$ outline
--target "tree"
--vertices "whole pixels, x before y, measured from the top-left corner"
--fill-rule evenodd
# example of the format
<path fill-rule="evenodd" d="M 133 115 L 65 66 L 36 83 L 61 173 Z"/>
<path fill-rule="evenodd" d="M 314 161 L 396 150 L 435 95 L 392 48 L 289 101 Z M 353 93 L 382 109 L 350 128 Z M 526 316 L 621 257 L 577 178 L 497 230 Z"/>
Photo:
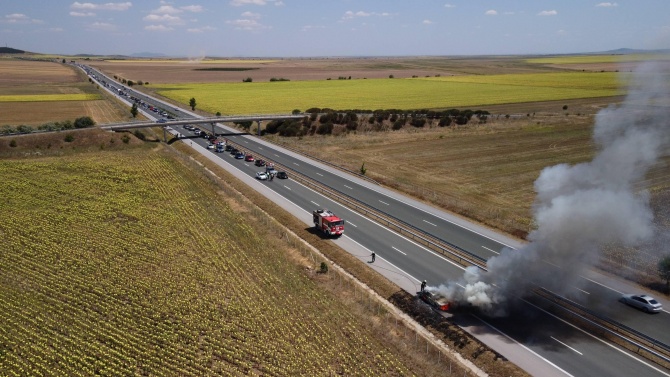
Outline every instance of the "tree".
<path fill-rule="evenodd" d="M 216 116 L 220 117 L 221 116 L 221 112 L 218 112 L 217 111 Z"/>
<path fill-rule="evenodd" d="M 192 111 L 194 111 L 196 106 L 196 100 L 193 96 L 189 101 L 189 106 L 191 107 Z"/>
<path fill-rule="evenodd" d="M 365 162 L 363 162 L 362 167 L 361 165 L 360 171 L 362 175 L 365 175 L 367 171 L 367 168 L 365 168 Z"/>
<path fill-rule="evenodd" d="M 564 105 L 562 108 L 563 110 L 567 110 L 568 109 L 568 105 Z"/>
<path fill-rule="evenodd" d="M 91 127 L 95 125 L 95 121 L 90 117 L 89 116 L 86 116 L 78 118 L 74 121 L 74 128 L 87 128 Z"/>
<path fill-rule="evenodd" d="M 658 268 L 659 276 L 666 281 L 666 291 L 670 291 L 670 255 L 667 255 L 659 261 L 658 266 Z"/>
<path fill-rule="evenodd" d="M 133 103 L 130 112 L 134 119 L 137 116 L 138 112 L 138 108 L 136 103 Z"/>

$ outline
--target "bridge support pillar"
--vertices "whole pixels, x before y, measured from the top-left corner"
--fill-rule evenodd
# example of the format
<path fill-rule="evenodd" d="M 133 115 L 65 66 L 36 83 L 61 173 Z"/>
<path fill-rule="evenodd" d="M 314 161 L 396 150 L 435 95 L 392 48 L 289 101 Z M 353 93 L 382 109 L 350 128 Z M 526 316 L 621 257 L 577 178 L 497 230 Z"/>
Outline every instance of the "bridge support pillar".
<path fill-rule="evenodd" d="M 163 130 L 164 142 L 167 143 L 167 134 L 166 127 L 162 127 Z"/>
<path fill-rule="evenodd" d="M 257 131 L 259 138 L 261 135 L 261 122 L 259 119 L 257 122 L 257 130 L 259 131 Z"/>

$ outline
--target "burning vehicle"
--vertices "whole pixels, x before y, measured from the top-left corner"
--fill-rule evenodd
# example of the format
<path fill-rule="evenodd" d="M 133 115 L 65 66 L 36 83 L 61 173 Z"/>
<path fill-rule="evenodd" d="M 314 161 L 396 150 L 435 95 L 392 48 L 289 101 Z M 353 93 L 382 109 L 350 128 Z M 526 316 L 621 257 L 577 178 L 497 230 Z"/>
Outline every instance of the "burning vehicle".
<path fill-rule="evenodd" d="M 417 293 L 417 297 L 432 307 L 440 311 L 449 311 L 452 307 L 452 302 L 448 298 L 437 291 L 424 290 Z"/>

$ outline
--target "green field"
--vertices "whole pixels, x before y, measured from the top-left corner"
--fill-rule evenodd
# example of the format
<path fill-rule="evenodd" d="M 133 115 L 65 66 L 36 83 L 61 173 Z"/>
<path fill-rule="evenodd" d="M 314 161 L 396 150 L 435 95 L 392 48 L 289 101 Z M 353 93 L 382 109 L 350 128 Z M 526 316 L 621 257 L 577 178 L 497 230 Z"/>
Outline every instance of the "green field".
<path fill-rule="evenodd" d="M 77 93 L 75 94 L 42 94 L 10 95 L 0 95 L 0 102 L 40 102 L 63 101 L 82 101 L 97 100 L 101 99 L 100 94 Z"/>
<path fill-rule="evenodd" d="M 220 112 L 224 114 L 283 113 L 298 109 L 303 111 L 312 107 L 343 109 L 415 109 L 480 108 L 489 105 L 616 96 L 625 93 L 619 87 L 619 76 L 614 73 L 599 73 L 569 72 L 563 73 L 516 75 L 483 75 L 403 79 L 335 80 L 244 83 L 207 83 L 154 85 L 158 93 L 181 103 L 189 103 L 190 98 L 197 98 L 197 108 L 212 113 Z"/>
<path fill-rule="evenodd" d="M 178 162 L 166 152 L 141 148 L 133 150 L 91 152 L 59 157 L 0 161 L 0 218 L 0 369 L 3 376 L 53 375 L 72 376 L 114 375 L 189 376 L 222 375 L 308 376 L 325 375 L 391 376 L 412 374 L 351 311 L 313 281 L 258 229 L 257 220 L 239 204 L 232 207 L 227 197 L 207 179 Z"/>

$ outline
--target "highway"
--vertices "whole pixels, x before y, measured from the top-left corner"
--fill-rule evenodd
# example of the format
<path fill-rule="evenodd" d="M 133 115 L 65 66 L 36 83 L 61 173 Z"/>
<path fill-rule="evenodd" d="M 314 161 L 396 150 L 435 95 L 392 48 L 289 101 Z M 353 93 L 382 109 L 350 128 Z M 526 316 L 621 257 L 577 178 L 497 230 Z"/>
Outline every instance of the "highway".
<path fill-rule="evenodd" d="M 528 351 L 527 358 L 537 358 L 550 365 L 555 375 L 590 376 L 598 375 L 609 376 L 670 376 L 668 371 L 655 366 L 628 352 L 594 337 L 556 318 L 544 310 L 541 304 L 522 301 L 508 318 L 486 318 L 476 314 L 465 314 L 455 317 L 455 321 L 465 327 L 478 326 L 507 340 L 510 346 L 520 347 Z M 255 137 L 245 136 L 233 136 L 228 139 L 254 154 L 260 154 L 271 161 L 289 168 L 405 221 L 415 227 L 486 259 L 496 255 L 505 246 L 519 247 L 513 241 L 496 235 L 485 229 L 468 226 L 461 221 L 433 208 L 327 166 L 273 146 Z M 427 279 L 433 285 L 457 279 L 463 275 L 462 267 L 330 200 L 289 178 L 288 180 L 256 181 L 251 184 L 263 185 L 302 209 L 307 223 L 311 221 L 311 211 L 316 208 L 329 208 L 347 221 L 345 236 L 335 243 L 342 244 L 351 241 L 360 247 L 346 250 L 365 261 L 373 250 L 378 259 L 398 269 L 395 273 L 405 275 L 410 283 L 402 287 L 413 293 L 419 280 Z M 229 170 L 253 178 L 259 169 L 251 163 L 236 160 L 228 153 L 218 154 L 204 148 L 207 140 L 195 137 L 185 142 L 194 144 Z M 615 301 L 610 304 L 612 315 L 625 312 L 623 319 L 644 324 L 651 331 L 661 326 L 668 326 L 667 313 L 651 316 L 638 312 L 629 312 L 628 308 Z M 615 293 L 604 293 L 594 289 L 592 295 L 609 300 Z M 183 110 L 174 112 L 182 120 L 193 115 Z M 187 136 L 193 133 L 175 125 L 175 132 Z M 523 367 L 523 360 L 509 358 Z M 143 100 L 157 101 L 142 95 Z M 505 349 L 497 349 L 501 354 L 506 355 Z"/>

